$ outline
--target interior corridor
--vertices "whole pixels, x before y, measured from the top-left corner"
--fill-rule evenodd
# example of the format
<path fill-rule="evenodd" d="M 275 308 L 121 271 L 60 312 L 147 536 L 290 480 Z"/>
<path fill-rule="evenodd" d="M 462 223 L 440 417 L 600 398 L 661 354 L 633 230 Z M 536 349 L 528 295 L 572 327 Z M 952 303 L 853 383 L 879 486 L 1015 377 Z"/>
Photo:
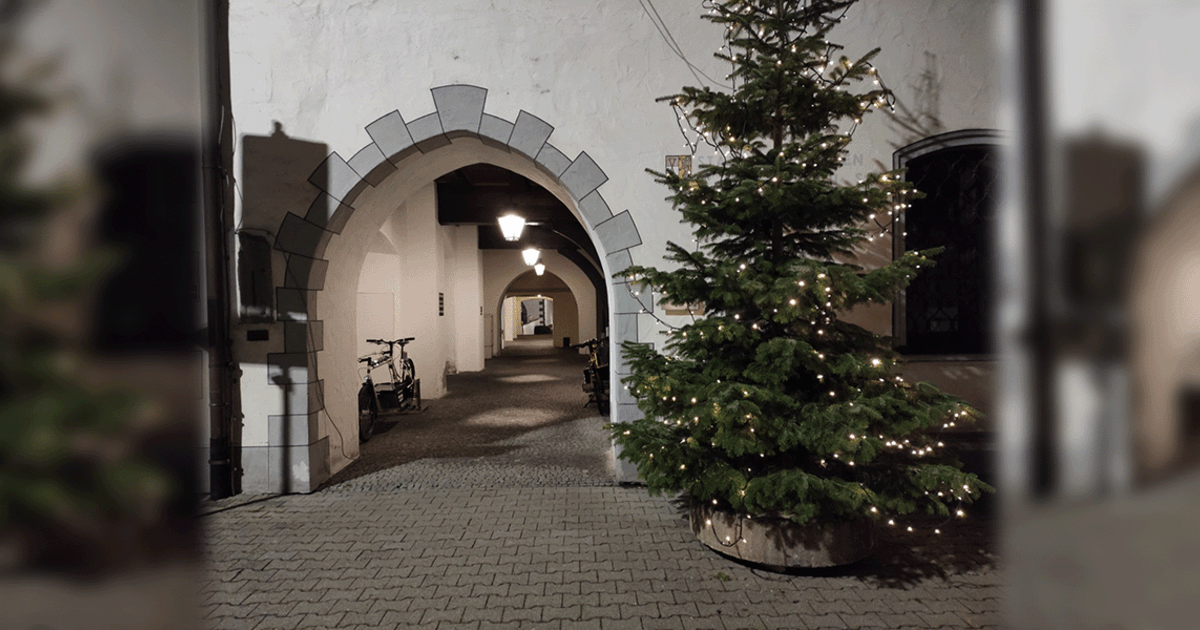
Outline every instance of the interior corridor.
<path fill-rule="evenodd" d="M 587 397 L 581 388 L 585 356 L 552 347 L 550 336 L 534 336 L 507 342 L 503 355 L 487 360 L 484 371 L 447 376 L 447 396 L 423 402 L 423 411 L 381 415 L 372 439 L 361 446 L 362 456 L 321 486 L 329 491 L 396 488 L 609 485 L 615 483 L 610 442 L 595 405 L 584 407 Z M 418 376 L 428 377 L 430 366 L 416 365 Z"/>

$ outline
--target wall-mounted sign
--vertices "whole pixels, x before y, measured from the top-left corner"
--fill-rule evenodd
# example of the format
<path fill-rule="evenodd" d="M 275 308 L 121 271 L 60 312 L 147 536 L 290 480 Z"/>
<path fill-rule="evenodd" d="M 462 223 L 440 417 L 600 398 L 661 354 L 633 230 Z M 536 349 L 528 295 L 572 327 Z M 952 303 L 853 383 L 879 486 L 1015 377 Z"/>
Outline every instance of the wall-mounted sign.
<path fill-rule="evenodd" d="M 667 172 L 672 172 L 681 177 L 686 177 L 691 175 L 692 171 L 692 155 L 668 155 L 666 158 L 666 168 Z"/>

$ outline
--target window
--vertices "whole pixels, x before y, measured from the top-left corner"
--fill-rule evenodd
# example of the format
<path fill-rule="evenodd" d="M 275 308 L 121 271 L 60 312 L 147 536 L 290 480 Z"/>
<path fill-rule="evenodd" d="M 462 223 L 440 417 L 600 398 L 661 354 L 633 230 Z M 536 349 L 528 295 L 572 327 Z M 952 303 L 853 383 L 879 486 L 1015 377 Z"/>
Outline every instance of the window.
<path fill-rule="evenodd" d="M 900 218 L 894 236 L 894 251 L 897 256 L 909 251 L 943 247 L 932 268 L 924 268 L 894 304 L 894 328 L 902 354 L 914 355 L 990 354 L 993 350 L 991 322 L 996 292 L 993 276 L 995 256 L 994 237 L 999 192 L 998 132 L 987 130 L 971 130 L 946 133 L 922 140 L 895 152 L 895 167 L 907 169 L 906 177 L 925 197 L 913 201 Z"/>

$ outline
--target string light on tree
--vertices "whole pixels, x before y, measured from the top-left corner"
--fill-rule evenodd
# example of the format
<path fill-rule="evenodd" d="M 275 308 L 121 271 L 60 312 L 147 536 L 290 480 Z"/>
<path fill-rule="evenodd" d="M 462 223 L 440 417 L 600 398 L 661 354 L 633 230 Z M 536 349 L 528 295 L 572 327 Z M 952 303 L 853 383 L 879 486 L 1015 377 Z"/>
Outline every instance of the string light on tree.
<path fill-rule="evenodd" d="M 913 386 L 895 374 L 897 355 L 884 339 L 842 319 L 848 309 L 890 297 L 930 262 L 926 252 L 907 254 L 877 269 L 862 269 L 846 262 L 864 243 L 892 232 L 895 218 L 915 193 L 896 171 L 874 173 L 853 184 L 836 178 L 855 132 L 867 114 L 894 106 L 895 99 L 872 62 L 879 51 L 852 52 L 829 40 L 854 0 L 710 0 L 704 3 L 708 19 L 726 28 L 717 56 L 729 64 L 729 87 L 687 87 L 665 98 L 690 152 L 707 146 L 717 158 L 689 173 L 653 173 L 694 233 L 688 248 L 668 242 L 668 269 L 634 266 L 624 271 L 630 295 L 657 324 L 664 341 L 622 346 L 631 372 L 627 378 L 645 418 L 613 424 L 613 436 L 653 492 L 687 491 L 693 499 L 741 514 L 781 513 L 798 522 L 869 518 L 891 523 L 914 509 L 950 517 L 966 514 L 961 506 L 991 489 L 972 474 L 961 471 L 934 432 L 973 417 L 962 401 L 930 388 Z M 654 308 L 655 297 L 679 305 L 703 305 L 677 320 Z M 721 532 L 732 541 L 742 539 L 737 532 Z"/>

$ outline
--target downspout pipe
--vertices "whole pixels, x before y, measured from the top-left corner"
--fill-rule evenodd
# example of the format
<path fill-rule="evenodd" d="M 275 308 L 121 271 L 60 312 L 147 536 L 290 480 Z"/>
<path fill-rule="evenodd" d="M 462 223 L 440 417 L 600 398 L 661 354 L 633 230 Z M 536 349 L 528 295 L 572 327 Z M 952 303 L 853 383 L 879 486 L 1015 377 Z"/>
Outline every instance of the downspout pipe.
<path fill-rule="evenodd" d="M 227 75 L 228 69 L 227 2 L 223 0 L 202 0 L 204 32 L 203 55 L 203 127 L 202 140 L 206 292 L 209 363 L 209 407 L 210 441 L 209 447 L 210 499 L 222 499 L 234 494 L 234 464 L 232 436 L 232 372 L 229 264 L 226 215 L 228 208 L 227 163 L 224 153 L 226 146 L 233 146 L 224 139 L 232 136 Z"/>

